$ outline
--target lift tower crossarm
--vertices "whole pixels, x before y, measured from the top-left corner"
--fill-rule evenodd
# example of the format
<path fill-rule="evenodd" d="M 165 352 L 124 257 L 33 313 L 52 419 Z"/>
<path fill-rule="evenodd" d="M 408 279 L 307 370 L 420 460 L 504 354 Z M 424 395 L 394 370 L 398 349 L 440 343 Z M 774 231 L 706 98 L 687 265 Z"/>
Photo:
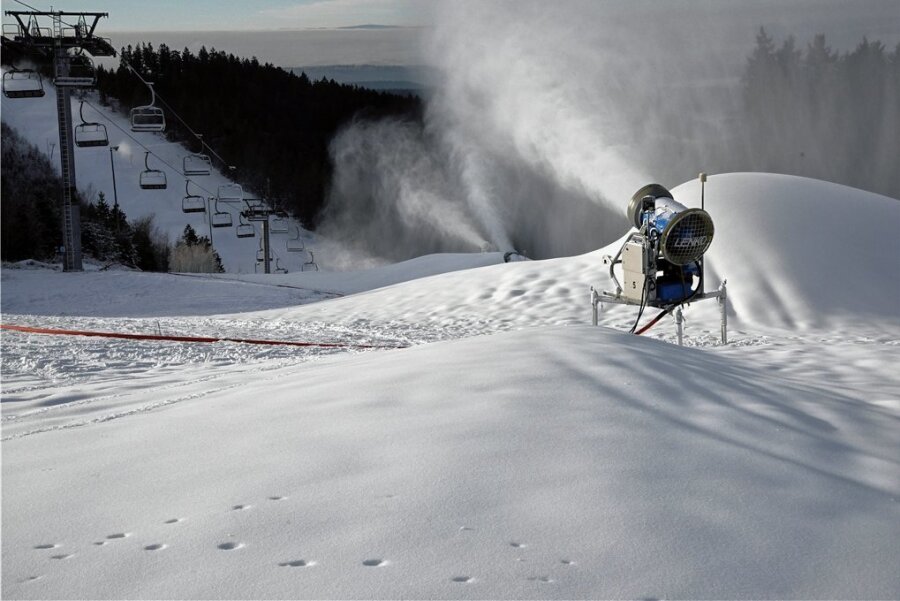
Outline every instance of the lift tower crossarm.
<path fill-rule="evenodd" d="M 14 41 L 20 44 L 27 45 L 37 49 L 51 49 L 59 43 L 63 48 L 82 48 L 94 56 L 115 56 L 116 52 L 109 40 L 94 35 L 98 23 L 100 18 L 108 17 L 108 13 L 102 12 L 37 11 L 5 11 L 5 15 L 14 17 L 18 24 L 19 30 L 16 35 Z M 66 17 L 78 17 L 78 24 L 74 29 L 74 35 L 64 35 L 60 32 L 54 32 L 50 27 L 44 28 L 36 25 L 38 17 L 46 17 L 60 21 Z M 45 31 L 50 35 L 42 35 Z M 35 27 L 29 27 L 33 23 Z"/>

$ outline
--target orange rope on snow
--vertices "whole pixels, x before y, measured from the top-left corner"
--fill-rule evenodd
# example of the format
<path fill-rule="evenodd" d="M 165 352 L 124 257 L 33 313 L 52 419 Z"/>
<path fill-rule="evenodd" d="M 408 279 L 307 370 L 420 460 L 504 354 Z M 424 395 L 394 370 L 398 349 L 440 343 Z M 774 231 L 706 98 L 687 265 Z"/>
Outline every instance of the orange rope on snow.
<path fill-rule="evenodd" d="M 99 337 L 134 340 L 144 340 L 201 343 L 230 342 L 259 345 L 334 348 L 377 349 L 387 349 L 406 348 L 401 345 L 379 345 L 289 341 L 231 338 L 200 337 L 192 336 L 162 335 L 72 330 L 45 328 L 4 324 L 0 324 L 0 329 L 35 334 Z"/>

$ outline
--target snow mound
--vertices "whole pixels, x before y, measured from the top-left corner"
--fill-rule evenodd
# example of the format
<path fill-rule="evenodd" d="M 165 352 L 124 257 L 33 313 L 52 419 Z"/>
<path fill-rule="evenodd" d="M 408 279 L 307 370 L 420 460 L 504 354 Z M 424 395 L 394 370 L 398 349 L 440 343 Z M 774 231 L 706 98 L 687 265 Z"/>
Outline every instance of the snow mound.
<path fill-rule="evenodd" d="M 727 277 L 730 297 L 736 313 L 744 323 L 789 328 L 823 328 L 851 322 L 878 324 L 887 320 L 897 325 L 900 294 L 900 200 L 836 184 L 795 176 L 754 173 L 738 173 L 709 177 L 706 189 L 706 208 L 714 219 L 716 236 L 707 257 L 713 287 L 721 277 Z M 700 184 L 695 179 L 672 190 L 676 199 L 688 206 L 699 206 Z"/>
<path fill-rule="evenodd" d="M 729 320 L 736 328 L 755 327 L 808 331 L 854 328 L 868 332 L 900 328 L 896 299 L 900 298 L 900 268 L 897 230 L 900 223 L 900 201 L 833 183 L 786 175 L 740 173 L 709 176 L 705 203 L 714 220 L 716 235 L 709 252 L 707 290 L 716 288 L 724 276 L 728 279 Z M 309 310 L 329 319 L 387 321 L 399 318 L 438 325 L 485 322 L 485 332 L 500 327 L 522 327 L 535 324 L 583 324 L 590 320 L 589 287 L 612 291 L 613 286 L 601 261 L 603 255 L 614 255 L 620 247 L 621 240 L 601 249 L 578 257 L 504 264 L 436 276 L 354 297 L 336 300 L 320 307 L 291 308 L 263 314 L 273 319 L 303 319 Z M 717 332 L 719 321 L 714 301 L 694 303 L 688 310 L 688 334 Z M 617 327 L 630 326 L 637 311 L 631 307 L 615 307 L 604 310 L 601 323 Z M 699 181 L 692 181 L 672 189 L 675 199 L 688 206 L 699 206 Z"/>

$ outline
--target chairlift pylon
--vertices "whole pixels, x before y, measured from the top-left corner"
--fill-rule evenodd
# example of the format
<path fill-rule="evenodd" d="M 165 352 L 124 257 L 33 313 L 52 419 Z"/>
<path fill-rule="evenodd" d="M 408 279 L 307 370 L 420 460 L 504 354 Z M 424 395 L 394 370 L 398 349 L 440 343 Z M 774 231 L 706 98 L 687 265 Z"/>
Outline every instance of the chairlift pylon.
<path fill-rule="evenodd" d="M 145 81 L 129 64 L 128 67 L 149 89 L 151 93 L 151 101 L 149 105 L 145 105 L 132 108 L 130 114 L 132 132 L 163 132 L 166 128 L 166 123 L 164 111 L 160 108 L 155 106 L 155 92 L 152 83 Z"/>
<path fill-rule="evenodd" d="M 182 209 L 184 213 L 197 213 L 206 211 L 206 200 L 204 197 L 197 195 L 190 195 L 189 190 L 190 179 L 185 180 L 185 196 L 182 203 Z"/>
<path fill-rule="evenodd" d="M 3 73 L 2 91 L 5 96 L 12 99 L 19 98 L 30 98 L 43 97 L 45 93 L 42 82 L 42 78 L 38 72 L 31 69 L 16 69 L 14 68 Z"/>
<path fill-rule="evenodd" d="M 167 189 L 167 179 L 164 171 L 156 169 L 151 169 L 148 164 L 150 152 L 148 150 L 145 154 L 145 170 L 140 173 L 139 184 L 142 189 Z"/>
<path fill-rule="evenodd" d="M 201 143 L 201 148 L 199 153 L 186 155 L 183 159 L 183 171 L 185 176 L 208 176 L 211 172 L 211 160 L 209 156 L 203 153 L 205 145 L 200 134 L 196 134 Z"/>
<path fill-rule="evenodd" d="M 301 252 L 305 250 L 305 245 L 300 235 L 300 230 L 299 226 L 295 226 L 295 230 L 296 234 L 295 236 L 286 240 L 286 252 Z"/>
<path fill-rule="evenodd" d="M 83 115 L 83 109 L 84 101 L 80 101 L 79 113 L 82 123 L 74 127 L 74 142 L 77 147 L 95 147 L 108 146 L 109 142 L 106 126 L 103 124 L 95 122 L 87 122 Z"/>

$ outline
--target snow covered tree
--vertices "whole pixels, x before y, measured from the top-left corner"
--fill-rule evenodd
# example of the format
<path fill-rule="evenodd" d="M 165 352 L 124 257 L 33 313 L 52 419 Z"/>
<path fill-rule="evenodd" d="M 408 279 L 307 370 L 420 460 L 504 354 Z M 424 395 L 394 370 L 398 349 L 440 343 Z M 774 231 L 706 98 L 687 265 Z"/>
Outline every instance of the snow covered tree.
<path fill-rule="evenodd" d="M 189 223 L 185 228 L 182 237 L 177 243 L 170 256 L 170 267 L 172 271 L 188 273 L 218 273 L 224 271 L 220 257 L 214 250 L 208 237 L 204 236 L 199 237 Z"/>

